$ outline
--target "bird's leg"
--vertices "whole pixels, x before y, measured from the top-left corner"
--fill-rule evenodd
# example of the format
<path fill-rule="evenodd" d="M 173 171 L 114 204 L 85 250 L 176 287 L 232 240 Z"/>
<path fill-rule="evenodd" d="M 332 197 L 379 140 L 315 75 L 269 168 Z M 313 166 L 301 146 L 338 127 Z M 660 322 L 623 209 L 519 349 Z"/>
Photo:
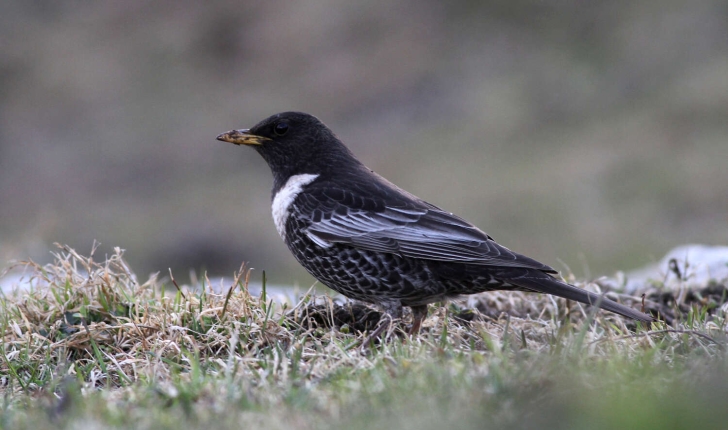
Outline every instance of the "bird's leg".
<path fill-rule="evenodd" d="M 397 319 L 401 319 L 403 312 L 403 307 L 400 301 L 396 300 L 391 300 L 389 301 L 380 301 L 377 303 L 378 305 L 384 313 L 389 314 L 392 318 Z"/>
<path fill-rule="evenodd" d="M 376 339 L 386 330 L 390 328 L 394 321 L 391 315 L 384 313 L 381 318 L 375 330 L 364 340 L 363 344 L 364 346 L 368 345 L 372 340 Z"/>
<path fill-rule="evenodd" d="M 374 339 L 378 338 L 385 330 L 389 329 L 396 320 L 400 320 L 402 316 L 402 304 L 398 301 L 389 301 L 385 302 L 380 302 L 379 305 L 383 312 L 379 322 L 376 328 L 363 342 L 363 348 L 367 346 Z"/>
<path fill-rule="evenodd" d="M 410 335 L 415 335 L 419 334 L 422 322 L 426 318 L 428 309 L 426 304 L 424 305 L 411 306 L 413 317 L 413 323 L 410 330 Z"/>

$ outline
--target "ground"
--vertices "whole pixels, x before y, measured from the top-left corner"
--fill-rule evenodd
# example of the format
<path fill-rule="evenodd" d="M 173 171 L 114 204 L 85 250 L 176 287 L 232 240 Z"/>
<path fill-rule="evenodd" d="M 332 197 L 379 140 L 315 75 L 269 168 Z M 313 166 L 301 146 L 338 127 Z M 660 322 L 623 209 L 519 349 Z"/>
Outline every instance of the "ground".
<path fill-rule="evenodd" d="M 246 288 L 247 271 L 242 267 L 227 291 L 215 295 L 210 288 L 196 294 L 167 279 L 138 280 L 119 251 L 101 262 L 62 246 L 53 263 L 42 267 L 26 262 L 26 276 L 36 279 L 33 289 L 0 296 L 0 328 L 3 336 L 0 372 L 1 428 L 228 428 L 362 428 L 680 428 L 688 425 L 721 429 L 728 417 L 724 402 L 728 395 L 728 364 L 726 360 L 726 283 L 715 282 L 702 291 L 665 292 L 658 283 L 644 287 L 645 304 L 624 302 L 664 316 L 667 321 L 646 326 L 556 298 L 523 293 L 495 292 L 472 301 L 433 305 L 419 337 L 406 336 L 407 318 L 376 339 L 367 337 L 380 316 L 376 310 L 357 304 L 342 304 L 324 296 L 304 296 L 296 304 L 280 305 L 262 294 L 253 297 Z"/>

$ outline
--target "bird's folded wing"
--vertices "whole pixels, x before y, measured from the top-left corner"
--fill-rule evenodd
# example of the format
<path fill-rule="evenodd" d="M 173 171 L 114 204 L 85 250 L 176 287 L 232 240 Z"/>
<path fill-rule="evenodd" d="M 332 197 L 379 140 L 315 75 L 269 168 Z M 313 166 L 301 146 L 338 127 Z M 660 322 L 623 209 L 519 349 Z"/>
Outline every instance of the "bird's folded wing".
<path fill-rule="evenodd" d="M 516 253 L 498 244 L 482 231 L 459 217 L 436 208 L 403 208 L 387 207 L 382 211 L 370 211 L 339 206 L 327 216 L 314 218 L 306 233 L 315 242 L 322 245 L 338 243 L 372 251 L 392 253 L 408 257 L 448 262 L 456 262 L 483 265 L 532 268 L 550 272 L 555 272 L 552 268 L 527 257 Z"/>

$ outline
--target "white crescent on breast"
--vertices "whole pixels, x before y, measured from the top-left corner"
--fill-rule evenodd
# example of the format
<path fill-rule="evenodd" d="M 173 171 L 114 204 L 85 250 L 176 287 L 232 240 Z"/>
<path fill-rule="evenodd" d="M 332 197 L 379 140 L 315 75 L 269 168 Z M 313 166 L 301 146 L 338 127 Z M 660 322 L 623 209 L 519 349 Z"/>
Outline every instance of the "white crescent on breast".
<path fill-rule="evenodd" d="M 320 175 L 316 174 L 298 174 L 290 177 L 282 188 L 274 196 L 272 204 L 272 215 L 277 230 L 280 236 L 285 240 L 285 228 L 288 217 L 290 214 L 290 209 L 292 204 L 298 195 L 303 189 L 307 185 L 314 181 Z"/>

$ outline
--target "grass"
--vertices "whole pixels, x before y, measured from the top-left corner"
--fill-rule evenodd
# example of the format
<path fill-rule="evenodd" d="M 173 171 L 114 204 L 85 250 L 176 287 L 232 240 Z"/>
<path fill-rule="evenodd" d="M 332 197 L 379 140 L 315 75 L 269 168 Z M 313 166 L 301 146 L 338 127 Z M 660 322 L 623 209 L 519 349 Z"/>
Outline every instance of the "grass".
<path fill-rule="evenodd" d="M 121 249 L 100 263 L 64 246 L 51 264 L 42 267 L 31 262 L 22 263 L 34 288 L 0 297 L 0 328 L 3 338 L 0 354 L 0 428 L 133 428 L 138 429 L 227 428 L 479 428 L 723 428 L 728 419 L 728 375 L 725 306 L 702 298 L 670 327 L 662 323 L 645 328 L 605 312 L 594 312 L 552 297 L 502 292 L 489 293 L 472 302 L 488 314 L 462 312 L 459 304 L 433 306 L 420 337 L 404 336 L 396 326 L 388 331 L 384 342 L 368 342 L 354 319 L 341 327 L 341 307 L 325 297 L 306 296 L 297 304 L 282 305 L 250 295 L 246 287 L 248 272 L 241 268 L 228 290 L 216 295 L 209 287 L 197 294 L 153 277 L 140 283 L 123 259 Z"/>

